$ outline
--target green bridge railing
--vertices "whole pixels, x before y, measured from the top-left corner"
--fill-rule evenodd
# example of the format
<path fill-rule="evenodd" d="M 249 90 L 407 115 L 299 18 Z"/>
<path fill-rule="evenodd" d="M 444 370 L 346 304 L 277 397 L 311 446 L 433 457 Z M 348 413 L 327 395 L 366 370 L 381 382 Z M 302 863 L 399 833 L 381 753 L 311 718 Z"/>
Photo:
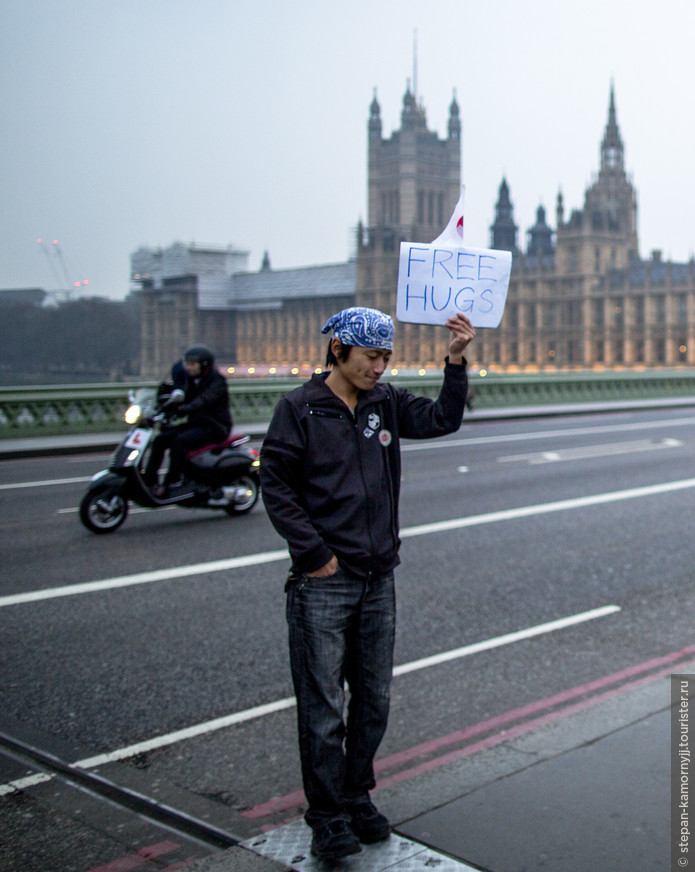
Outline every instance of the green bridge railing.
<path fill-rule="evenodd" d="M 669 371 L 491 375 L 472 374 L 470 380 L 475 392 L 475 406 L 481 409 L 609 401 L 646 401 L 659 398 L 691 398 L 695 405 L 695 370 Z M 123 416 L 128 404 L 128 392 L 138 387 L 154 387 L 153 383 L 126 384 L 0 388 L 0 438 L 94 432 L 118 432 L 126 429 Z M 301 383 L 301 379 L 263 379 L 229 381 L 230 401 L 235 424 L 240 425 L 268 421 L 276 403 L 289 390 Z M 388 379 L 425 396 L 437 396 L 441 382 L 441 372 L 434 371 L 423 376 L 397 376 Z"/>

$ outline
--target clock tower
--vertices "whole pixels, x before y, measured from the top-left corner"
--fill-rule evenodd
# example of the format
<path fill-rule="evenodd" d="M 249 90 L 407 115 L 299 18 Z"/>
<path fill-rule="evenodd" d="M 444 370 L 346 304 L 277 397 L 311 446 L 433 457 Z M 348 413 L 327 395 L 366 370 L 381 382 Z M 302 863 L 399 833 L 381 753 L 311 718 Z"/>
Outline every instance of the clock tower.
<path fill-rule="evenodd" d="M 586 191 L 583 211 L 572 211 L 566 223 L 558 215 L 557 240 L 557 265 L 562 273 L 580 271 L 586 276 L 602 273 L 607 268 L 624 268 L 632 260 L 638 257 L 637 216 L 637 203 L 635 189 L 625 170 L 624 147 L 617 121 L 614 87 L 611 83 L 609 102 L 608 118 L 600 148 L 600 169 L 592 184 Z"/>

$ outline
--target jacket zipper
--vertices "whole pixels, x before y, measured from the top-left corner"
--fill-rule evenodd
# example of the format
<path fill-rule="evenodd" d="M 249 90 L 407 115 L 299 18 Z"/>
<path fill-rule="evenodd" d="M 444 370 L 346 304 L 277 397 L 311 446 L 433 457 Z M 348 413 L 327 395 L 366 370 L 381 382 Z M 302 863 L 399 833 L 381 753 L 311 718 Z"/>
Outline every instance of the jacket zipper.
<path fill-rule="evenodd" d="M 372 557 L 376 557 L 376 550 L 373 535 L 373 528 L 370 507 L 370 502 L 365 473 L 363 455 L 360 438 L 359 425 L 356 417 L 355 422 L 352 429 L 356 440 L 357 452 L 359 460 L 360 474 L 365 495 L 365 501 L 367 525 L 369 531 L 369 535 L 371 546 L 370 550 Z"/>

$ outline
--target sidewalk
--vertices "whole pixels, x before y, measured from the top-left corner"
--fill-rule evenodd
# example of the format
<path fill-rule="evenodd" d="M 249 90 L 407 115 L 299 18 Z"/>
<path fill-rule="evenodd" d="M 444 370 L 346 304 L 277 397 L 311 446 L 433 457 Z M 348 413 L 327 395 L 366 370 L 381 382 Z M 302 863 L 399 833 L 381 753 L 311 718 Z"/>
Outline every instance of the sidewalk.
<path fill-rule="evenodd" d="M 686 661 L 665 669 L 659 669 L 504 732 L 498 742 L 478 743 L 471 753 L 400 783 L 377 789 L 376 801 L 394 823 L 395 833 L 388 842 L 368 847 L 338 865 L 345 872 L 414 872 L 435 869 L 439 872 L 464 872 L 478 869 L 502 872 L 663 872 L 669 865 L 670 685 L 667 672 L 692 673 L 695 663 Z M 250 839 L 235 848 L 186 866 L 186 872 L 326 872 L 326 865 L 310 857 L 310 831 L 301 819 Z"/>
<path fill-rule="evenodd" d="M 684 397 L 649 400 L 631 400 L 532 406 L 466 410 L 463 423 L 469 424 L 485 421 L 545 417 L 564 415 L 580 415 L 619 411 L 628 411 L 663 408 L 695 407 L 695 397 Z M 0 460 L 81 453 L 94 453 L 112 451 L 127 432 L 125 423 L 123 429 L 114 432 L 0 439 Z M 238 432 L 246 433 L 256 440 L 262 439 L 267 428 L 267 422 L 237 426 Z"/>

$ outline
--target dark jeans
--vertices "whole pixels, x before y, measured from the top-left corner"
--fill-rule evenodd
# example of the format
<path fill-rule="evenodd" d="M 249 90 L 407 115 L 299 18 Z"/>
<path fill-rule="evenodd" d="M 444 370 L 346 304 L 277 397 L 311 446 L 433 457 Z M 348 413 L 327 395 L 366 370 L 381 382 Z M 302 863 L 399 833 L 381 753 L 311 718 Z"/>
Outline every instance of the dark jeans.
<path fill-rule="evenodd" d="M 145 475 L 147 482 L 151 485 L 156 484 L 157 474 L 167 448 L 170 454 L 169 467 L 163 484 L 168 485 L 180 479 L 186 455 L 190 450 L 221 441 L 219 430 L 213 427 L 189 427 L 185 425 L 165 430 L 158 434 L 153 443 Z"/>
<path fill-rule="evenodd" d="M 344 815 L 346 802 L 364 795 L 375 786 L 373 759 L 386 729 L 389 706 L 395 632 L 395 594 L 393 572 L 364 579 L 340 570 L 327 578 L 299 576 L 288 583 L 287 612 L 292 673 L 297 702 L 300 753 L 304 788 L 309 807 L 304 819 L 312 826 Z M 344 721 L 345 680 L 350 691 L 346 725 Z"/>

